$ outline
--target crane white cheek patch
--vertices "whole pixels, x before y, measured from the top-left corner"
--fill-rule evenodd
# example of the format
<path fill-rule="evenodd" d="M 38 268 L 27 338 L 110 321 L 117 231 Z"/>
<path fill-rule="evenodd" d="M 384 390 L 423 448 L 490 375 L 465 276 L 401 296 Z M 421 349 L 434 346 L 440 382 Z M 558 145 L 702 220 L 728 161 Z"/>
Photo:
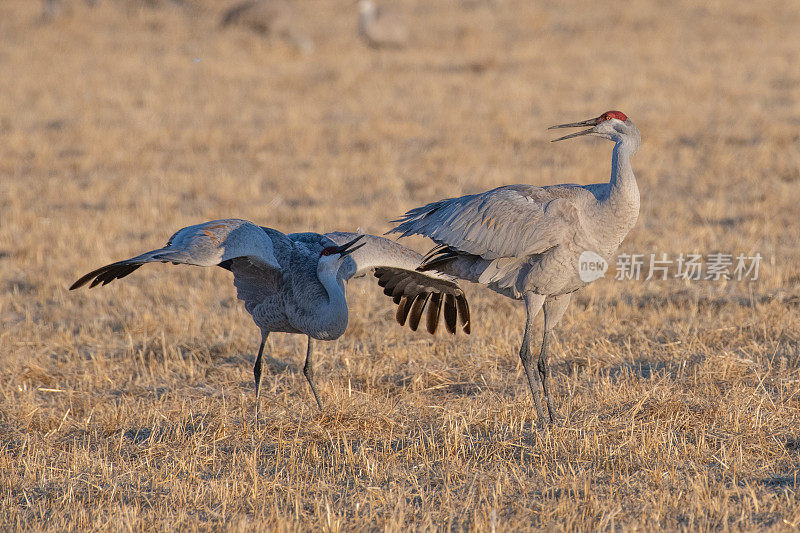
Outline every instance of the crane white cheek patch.
<path fill-rule="evenodd" d="M 578 260 L 578 272 L 580 279 L 584 282 L 589 283 L 594 281 L 603 277 L 608 268 L 608 264 L 606 260 L 594 251 L 587 250 L 581 253 Z"/>

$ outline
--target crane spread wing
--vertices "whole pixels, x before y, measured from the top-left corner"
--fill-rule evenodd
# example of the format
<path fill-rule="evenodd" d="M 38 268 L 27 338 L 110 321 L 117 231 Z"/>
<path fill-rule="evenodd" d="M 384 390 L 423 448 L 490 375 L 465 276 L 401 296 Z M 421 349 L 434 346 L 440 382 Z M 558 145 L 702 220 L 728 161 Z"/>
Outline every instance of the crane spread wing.
<path fill-rule="evenodd" d="M 233 219 L 224 219 L 191 226 L 181 229 L 172 236 L 165 247 L 147 252 L 138 256 L 104 266 L 85 275 L 79 279 L 71 286 L 70 291 L 88 284 L 92 287 L 125 277 L 146 263 L 157 262 L 203 266 L 212 266 L 219 265 L 232 270 L 236 273 L 234 266 L 245 260 L 252 267 L 264 270 L 276 270 L 282 268 L 275 255 L 273 239 L 282 234 L 273 230 L 268 231 L 245 220 Z"/>
<path fill-rule="evenodd" d="M 422 255 L 386 238 L 372 235 L 363 235 L 359 243 L 365 244 L 348 255 L 355 261 L 356 269 L 352 276 L 363 275 L 370 272 L 376 277 L 385 294 L 392 297 L 398 307 L 396 315 L 397 320 L 402 326 L 408 321 L 410 328 L 416 331 L 423 315 L 427 308 L 426 327 L 431 334 L 436 332 L 442 313 L 447 330 L 451 333 L 455 333 L 459 324 L 464 332 L 469 334 L 471 329 L 469 306 L 463 291 L 454 278 L 437 272 L 421 272 L 417 270 L 423 259 Z M 359 236 L 355 233 L 335 232 L 324 235 L 339 246 Z"/>

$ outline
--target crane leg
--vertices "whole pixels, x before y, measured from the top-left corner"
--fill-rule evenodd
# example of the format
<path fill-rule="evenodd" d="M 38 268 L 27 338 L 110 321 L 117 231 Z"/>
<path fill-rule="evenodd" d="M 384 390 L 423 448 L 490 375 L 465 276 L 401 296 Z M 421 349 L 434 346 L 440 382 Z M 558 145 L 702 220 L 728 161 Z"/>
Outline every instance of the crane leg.
<path fill-rule="evenodd" d="M 567 294 L 548 298 L 544 303 L 544 330 L 542 344 L 538 362 L 538 370 L 542 383 L 549 416 L 551 423 L 556 422 L 559 418 L 558 412 L 554 405 L 554 400 L 551 388 L 551 370 L 548 361 L 548 353 L 553 329 L 563 316 L 570 301 L 571 295 Z"/>
<path fill-rule="evenodd" d="M 543 340 L 538 362 L 538 371 L 542 382 L 545 399 L 547 405 L 550 422 L 555 423 L 559 418 L 557 410 L 554 406 L 553 401 L 553 397 L 550 386 L 551 375 L 550 374 L 550 367 L 548 363 L 548 355 L 550 340 L 552 336 L 552 330 L 545 330 L 543 336 Z"/>
<path fill-rule="evenodd" d="M 253 370 L 254 374 L 256 398 L 255 407 L 255 428 L 258 429 L 258 424 L 259 418 L 258 414 L 260 401 L 260 389 L 262 373 L 262 362 L 263 352 L 269 333 L 270 332 L 262 332 L 262 338 L 257 357 L 254 364 Z"/>
<path fill-rule="evenodd" d="M 530 348 L 533 336 L 533 326 L 536 315 L 543 305 L 545 298 L 544 296 L 532 293 L 526 293 L 525 298 L 527 317 L 525 330 L 522 345 L 520 349 L 520 358 L 526 373 L 529 385 L 534 401 L 540 423 L 544 423 L 545 419 L 545 414 L 542 396 L 539 373 L 533 368 Z"/>
<path fill-rule="evenodd" d="M 307 351 L 305 363 L 303 369 L 303 373 L 307 380 L 311 388 L 314 397 L 321 411 L 323 408 L 313 381 L 314 374 L 312 354 L 312 340 L 309 335 L 308 340 Z"/>

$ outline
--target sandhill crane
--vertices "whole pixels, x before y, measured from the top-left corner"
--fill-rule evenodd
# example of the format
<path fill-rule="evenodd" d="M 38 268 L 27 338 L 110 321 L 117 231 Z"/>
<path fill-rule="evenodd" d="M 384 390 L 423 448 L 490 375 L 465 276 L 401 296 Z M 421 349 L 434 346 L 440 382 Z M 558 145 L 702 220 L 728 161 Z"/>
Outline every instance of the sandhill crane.
<path fill-rule="evenodd" d="M 304 53 L 310 53 L 313 49 L 313 43 L 310 38 L 297 32 L 295 25 L 296 21 L 293 6 L 286 0 L 246 0 L 232 6 L 224 12 L 221 23 L 222 26 L 239 25 L 265 35 L 275 35 L 287 41 Z"/>
<path fill-rule="evenodd" d="M 397 14 L 377 7 L 373 0 L 359 0 L 358 5 L 359 16 L 358 25 L 359 34 L 369 46 L 374 48 L 385 47 L 400 47 L 405 46 L 408 40 L 408 29 Z"/>
<path fill-rule="evenodd" d="M 303 371 L 320 410 L 322 406 L 313 380 L 312 339 L 333 340 L 344 334 L 348 321 L 348 311 L 343 284 L 352 277 L 372 271 L 387 294 L 398 304 L 397 321 L 403 326 L 408 319 L 410 328 L 416 331 L 427 305 L 427 329 L 432 334 L 436 332 L 442 313 L 448 331 L 455 334 L 459 321 L 462 331 L 469 333 L 470 325 L 468 304 L 463 292 L 452 277 L 433 272 L 425 273 L 416 270 L 423 260 L 421 255 L 388 239 L 372 235 L 338 232 L 324 234 L 312 233 L 285 234 L 273 229 L 258 226 L 246 220 L 223 219 L 186 227 L 175 233 L 164 247 L 99 268 L 78 279 L 69 289 L 73 290 L 88 284 L 93 287 L 127 276 L 144 264 L 154 262 L 223 267 L 233 273 L 237 295 L 261 331 L 261 342 L 254 366 L 257 421 L 264 346 L 271 332 L 298 333 L 309 337 Z"/>
<path fill-rule="evenodd" d="M 572 293 L 589 283 L 580 278 L 579 263 L 582 253 L 608 262 L 637 220 L 640 203 L 639 192 L 630 161 L 640 144 L 640 130 L 620 111 L 609 111 L 596 118 L 552 127 L 561 128 L 589 126 L 590 128 L 556 139 L 552 142 L 584 135 L 598 136 L 614 142 L 610 182 L 585 185 L 568 184 L 550 186 L 514 185 L 501 187 L 482 193 L 438 201 L 409 211 L 395 222 L 400 222 L 390 233 L 400 233 L 402 237 L 414 234 L 426 235 L 438 244 L 426 257 L 420 270 L 439 272 L 485 285 L 496 292 L 526 302 L 527 319 L 519 355 L 523 364 L 539 418 L 545 420 L 540 390 L 540 378 L 551 424 L 557 419 L 550 384 L 550 371 L 547 359 L 552 330 L 563 316 Z M 538 373 L 533 370 L 531 350 L 534 318 L 544 308 L 544 333 L 538 361 Z"/>

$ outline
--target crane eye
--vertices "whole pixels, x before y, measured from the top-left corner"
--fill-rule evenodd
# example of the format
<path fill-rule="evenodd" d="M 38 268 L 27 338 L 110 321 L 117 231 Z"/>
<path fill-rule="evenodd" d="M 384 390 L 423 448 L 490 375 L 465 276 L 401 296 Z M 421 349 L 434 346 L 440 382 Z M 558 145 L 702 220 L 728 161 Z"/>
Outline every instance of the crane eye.
<path fill-rule="evenodd" d="M 335 247 L 327 247 L 322 250 L 320 255 L 323 256 L 328 256 L 333 254 L 336 253 L 337 248 Z"/>

